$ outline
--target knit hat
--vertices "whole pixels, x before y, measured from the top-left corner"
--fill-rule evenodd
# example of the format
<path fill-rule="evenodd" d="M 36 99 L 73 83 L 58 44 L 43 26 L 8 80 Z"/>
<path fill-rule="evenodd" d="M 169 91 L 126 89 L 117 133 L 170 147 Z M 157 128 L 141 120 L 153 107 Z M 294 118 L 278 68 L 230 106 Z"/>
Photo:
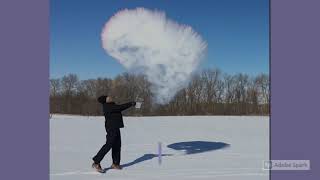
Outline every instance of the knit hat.
<path fill-rule="evenodd" d="M 97 98 L 99 99 L 97 99 L 99 103 L 103 104 L 106 103 L 106 98 L 109 96 L 103 95 L 101 96 Z"/>

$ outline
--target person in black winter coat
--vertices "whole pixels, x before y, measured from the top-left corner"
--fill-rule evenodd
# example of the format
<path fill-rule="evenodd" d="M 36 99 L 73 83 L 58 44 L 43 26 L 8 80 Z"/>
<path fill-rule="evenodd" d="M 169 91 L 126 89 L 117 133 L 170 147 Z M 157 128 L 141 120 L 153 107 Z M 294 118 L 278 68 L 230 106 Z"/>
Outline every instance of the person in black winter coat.
<path fill-rule="evenodd" d="M 112 98 L 109 96 L 101 96 L 98 98 L 98 102 L 102 104 L 105 118 L 105 128 L 107 133 L 106 138 L 106 142 L 95 156 L 92 158 L 94 162 L 92 166 L 94 168 L 99 172 L 103 171 L 101 167 L 100 163 L 104 157 L 109 151 L 111 148 L 112 150 L 112 156 L 113 164 L 110 166 L 115 169 L 121 169 L 120 163 L 121 151 L 121 139 L 120 128 L 123 128 L 124 126 L 122 114 L 121 112 L 133 106 L 135 106 L 136 102 L 131 102 L 119 105 L 112 101 Z"/>

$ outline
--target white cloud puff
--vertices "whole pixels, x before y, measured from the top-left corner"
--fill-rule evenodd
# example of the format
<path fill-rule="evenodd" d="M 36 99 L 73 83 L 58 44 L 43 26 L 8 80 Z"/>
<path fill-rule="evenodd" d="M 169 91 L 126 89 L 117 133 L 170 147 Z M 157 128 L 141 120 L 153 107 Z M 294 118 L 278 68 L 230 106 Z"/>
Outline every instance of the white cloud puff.
<path fill-rule="evenodd" d="M 167 18 L 164 12 L 150 10 L 143 8 L 129 9 L 118 11 L 105 25 L 101 35 L 103 48 L 107 51 L 108 54 L 116 59 L 128 70 L 138 70 L 146 76 L 152 85 L 152 90 L 158 103 L 163 104 L 168 103 L 176 93 L 179 90 L 185 87 L 188 83 L 192 74 L 197 68 L 206 50 L 207 46 L 206 42 L 188 25 L 181 25 Z"/>

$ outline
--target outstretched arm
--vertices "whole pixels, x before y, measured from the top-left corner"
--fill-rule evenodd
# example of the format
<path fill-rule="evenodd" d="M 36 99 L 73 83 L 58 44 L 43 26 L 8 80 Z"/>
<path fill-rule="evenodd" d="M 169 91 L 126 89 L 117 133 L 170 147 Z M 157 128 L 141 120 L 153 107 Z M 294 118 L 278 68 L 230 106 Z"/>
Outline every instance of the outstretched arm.
<path fill-rule="evenodd" d="M 127 103 L 119 105 L 117 106 L 120 106 L 121 111 L 125 110 L 131 107 L 131 106 L 135 106 L 136 104 L 136 102 L 131 102 Z"/>
<path fill-rule="evenodd" d="M 134 102 L 130 102 L 128 103 L 127 103 L 119 105 L 116 104 L 108 105 L 105 110 L 108 112 L 113 112 L 122 111 L 127 109 L 131 107 L 131 106 L 135 106 L 136 103 Z"/>

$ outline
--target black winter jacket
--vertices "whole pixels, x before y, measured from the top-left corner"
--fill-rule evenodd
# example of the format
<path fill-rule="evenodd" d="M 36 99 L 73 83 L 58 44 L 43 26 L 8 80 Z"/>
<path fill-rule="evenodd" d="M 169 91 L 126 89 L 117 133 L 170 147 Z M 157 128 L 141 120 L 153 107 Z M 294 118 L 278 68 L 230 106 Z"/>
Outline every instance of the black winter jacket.
<path fill-rule="evenodd" d="M 123 128 L 124 126 L 122 114 L 121 112 L 124 110 L 125 110 L 136 104 L 135 102 L 131 102 L 119 105 L 113 102 L 110 102 L 106 103 L 105 100 L 105 95 L 104 97 L 100 97 L 98 98 L 98 102 L 102 104 L 105 118 L 105 128 L 106 130 L 110 129 L 114 129 Z"/>

